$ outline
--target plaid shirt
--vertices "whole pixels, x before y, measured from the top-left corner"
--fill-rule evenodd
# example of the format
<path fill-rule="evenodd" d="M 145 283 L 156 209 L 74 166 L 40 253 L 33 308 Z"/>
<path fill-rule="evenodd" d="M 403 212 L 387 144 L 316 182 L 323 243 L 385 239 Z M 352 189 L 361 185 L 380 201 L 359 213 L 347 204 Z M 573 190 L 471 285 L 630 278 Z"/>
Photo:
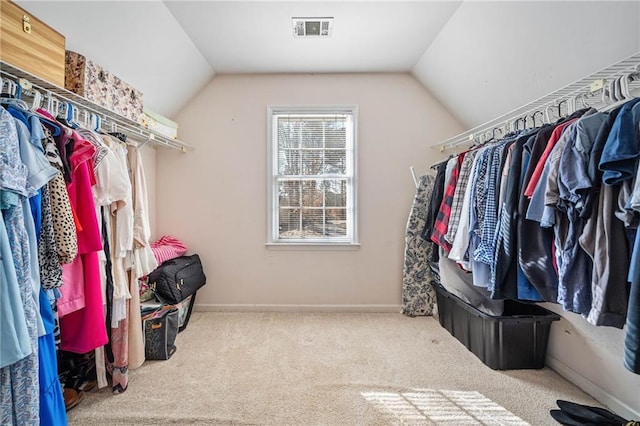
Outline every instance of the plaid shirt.
<path fill-rule="evenodd" d="M 484 217 L 486 206 L 486 183 L 489 167 L 489 163 L 491 160 L 491 152 L 494 147 L 487 147 L 480 154 L 473 182 L 473 190 L 470 207 L 472 212 L 471 217 L 471 224 L 470 231 L 480 238 L 484 223 Z"/>
<path fill-rule="evenodd" d="M 492 149 L 488 156 L 489 159 L 485 191 L 483 191 L 486 195 L 484 208 L 483 221 L 480 230 L 480 242 L 473 254 L 474 260 L 490 265 L 492 264 L 494 258 L 497 234 L 496 233 L 498 222 L 498 195 L 500 176 L 502 171 L 500 167 L 503 152 L 507 144 L 501 144 Z"/>
<path fill-rule="evenodd" d="M 456 234 L 459 227 L 459 223 L 462 211 L 464 196 L 469 179 L 472 173 L 474 161 L 477 151 L 471 151 L 466 154 L 462 163 L 452 202 L 450 218 L 448 224 L 448 229 L 444 238 L 448 243 L 453 243 Z"/>
<path fill-rule="evenodd" d="M 449 252 L 451 248 L 451 244 L 445 238 L 448 229 L 448 225 L 451 213 L 451 208 L 462 163 L 465 157 L 464 153 L 458 156 L 450 179 L 446 187 L 442 202 L 439 209 L 434 226 L 433 232 L 431 236 L 431 241 L 432 241 L 441 247 L 447 252 Z"/>

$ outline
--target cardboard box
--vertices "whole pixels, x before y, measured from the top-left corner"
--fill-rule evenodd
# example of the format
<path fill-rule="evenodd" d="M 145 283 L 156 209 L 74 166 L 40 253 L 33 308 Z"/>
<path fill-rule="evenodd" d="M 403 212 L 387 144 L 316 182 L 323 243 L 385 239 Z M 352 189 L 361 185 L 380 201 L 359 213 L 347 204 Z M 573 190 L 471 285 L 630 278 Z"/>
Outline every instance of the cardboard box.
<path fill-rule="evenodd" d="M 136 89 L 91 60 L 76 52 L 67 51 L 65 55 L 65 76 L 64 87 L 69 90 L 123 117 L 138 123 L 142 123 L 143 107 L 143 93 Z"/>

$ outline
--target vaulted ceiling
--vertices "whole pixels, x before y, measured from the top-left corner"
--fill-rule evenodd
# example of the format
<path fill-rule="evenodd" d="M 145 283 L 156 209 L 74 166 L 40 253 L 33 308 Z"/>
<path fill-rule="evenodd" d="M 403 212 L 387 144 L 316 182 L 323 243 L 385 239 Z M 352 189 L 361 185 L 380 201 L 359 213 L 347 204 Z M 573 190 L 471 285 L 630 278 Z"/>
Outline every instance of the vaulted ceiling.
<path fill-rule="evenodd" d="M 235 73 L 302 73 L 409 72 L 466 126 L 472 127 L 640 51 L 640 2 L 600 1 L 515 1 L 511 2 L 457 1 L 246 1 L 242 0 L 212 1 L 55 1 L 18 0 L 18 4 L 65 35 L 68 49 L 80 52 L 144 92 L 145 106 L 172 117 L 216 74 Z M 328 38 L 293 38 L 291 17 L 334 17 L 332 36 Z"/>

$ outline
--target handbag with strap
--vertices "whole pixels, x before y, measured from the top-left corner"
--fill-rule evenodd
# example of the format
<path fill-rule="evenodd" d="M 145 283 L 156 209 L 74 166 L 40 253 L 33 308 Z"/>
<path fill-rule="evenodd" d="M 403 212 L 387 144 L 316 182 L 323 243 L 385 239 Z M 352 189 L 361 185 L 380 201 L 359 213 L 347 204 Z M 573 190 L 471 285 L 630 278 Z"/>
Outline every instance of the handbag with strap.
<path fill-rule="evenodd" d="M 155 270 L 149 274 L 148 278 L 149 286 L 154 292 L 159 300 L 167 304 L 177 304 L 196 292 L 200 288 L 206 284 L 206 279 L 199 256 L 195 254 L 190 256 L 183 256 L 169 260 L 163 263 Z"/>
<path fill-rule="evenodd" d="M 168 360 L 176 352 L 175 340 L 178 333 L 179 313 L 178 308 L 170 306 L 165 306 L 146 315 L 142 318 L 145 342 L 145 358 L 149 360 Z"/>

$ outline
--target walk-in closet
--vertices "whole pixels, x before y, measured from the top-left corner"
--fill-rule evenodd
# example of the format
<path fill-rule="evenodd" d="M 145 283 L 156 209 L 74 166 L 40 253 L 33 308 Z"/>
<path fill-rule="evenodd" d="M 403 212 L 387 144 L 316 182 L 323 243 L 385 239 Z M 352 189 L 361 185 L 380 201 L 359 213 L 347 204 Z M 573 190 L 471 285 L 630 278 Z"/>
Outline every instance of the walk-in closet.
<path fill-rule="evenodd" d="M 316 1 L 182 0 L 120 1 L 0 0 L 0 424 L 21 426 L 110 425 L 618 425 L 640 425 L 640 5 L 638 1 Z"/>

